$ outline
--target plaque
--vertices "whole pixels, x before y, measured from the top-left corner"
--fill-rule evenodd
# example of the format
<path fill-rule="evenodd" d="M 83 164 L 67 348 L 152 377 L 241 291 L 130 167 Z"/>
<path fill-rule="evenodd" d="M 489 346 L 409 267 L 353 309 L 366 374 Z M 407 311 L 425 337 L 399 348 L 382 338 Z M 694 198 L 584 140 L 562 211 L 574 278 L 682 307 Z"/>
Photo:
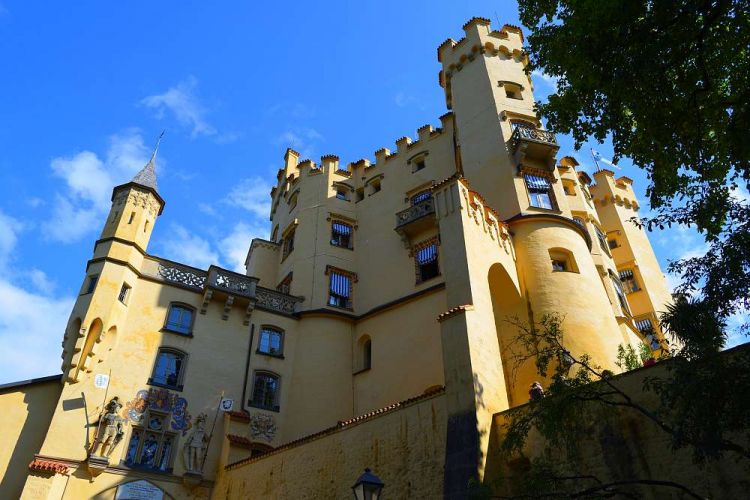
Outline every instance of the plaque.
<path fill-rule="evenodd" d="M 159 488 L 150 482 L 143 480 L 137 480 L 118 486 L 115 500 L 163 500 L 164 496 L 164 492 Z"/>

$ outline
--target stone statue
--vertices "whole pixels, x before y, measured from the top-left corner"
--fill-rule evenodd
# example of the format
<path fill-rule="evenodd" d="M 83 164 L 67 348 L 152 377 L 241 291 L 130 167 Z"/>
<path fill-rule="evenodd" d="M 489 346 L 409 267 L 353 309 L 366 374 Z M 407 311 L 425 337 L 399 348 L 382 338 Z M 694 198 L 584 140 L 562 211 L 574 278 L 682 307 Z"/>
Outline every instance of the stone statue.
<path fill-rule="evenodd" d="M 108 457 L 122 438 L 124 433 L 123 425 L 125 420 L 117 414 L 122 407 L 119 401 L 118 397 L 114 397 L 109 403 L 100 417 L 98 421 L 97 432 L 89 455 L 96 456 Z M 101 448 L 100 452 L 97 456 L 97 450 L 101 443 Z"/>
<path fill-rule="evenodd" d="M 195 426 L 192 432 L 186 441 L 183 450 L 183 457 L 185 466 L 187 471 L 200 473 L 203 466 L 203 459 L 208 440 L 205 429 L 206 419 L 206 414 L 201 414 L 197 417 Z"/>
<path fill-rule="evenodd" d="M 544 397 L 544 389 L 538 381 L 536 381 L 531 384 L 529 391 L 530 399 L 532 401 L 538 401 Z"/>

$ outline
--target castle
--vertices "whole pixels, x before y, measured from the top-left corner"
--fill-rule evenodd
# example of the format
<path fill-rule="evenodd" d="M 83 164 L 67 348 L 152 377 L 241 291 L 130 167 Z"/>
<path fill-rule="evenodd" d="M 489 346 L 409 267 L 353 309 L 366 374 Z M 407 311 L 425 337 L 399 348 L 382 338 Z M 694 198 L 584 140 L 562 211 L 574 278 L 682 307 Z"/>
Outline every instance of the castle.
<path fill-rule="evenodd" d="M 603 169 L 589 177 L 572 157 L 557 158 L 559 146 L 534 113 L 534 102 L 521 29 L 507 25 L 493 32 L 487 19 L 474 18 L 464 26 L 465 38 L 439 45 L 440 78 L 449 112 L 440 117 L 440 127 L 422 126 L 416 138 L 398 138 L 395 150 L 379 149 L 373 157 L 346 164 L 329 154 L 316 163 L 288 149 L 271 194 L 271 237 L 249 242 L 245 276 L 216 266 L 200 269 L 147 254 L 149 239 L 165 206 L 156 182 L 155 156 L 132 181 L 114 188 L 111 210 L 97 242 L 62 341 L 62 375 L 3 386 L 0 396 L 5 412 L 2 496 L 41 499 L 80 498 L 311 498 L 344 496 L 366 466 L 381 478 L 393 498 L 460 496 L 470 480 L 482 479 L 489 455 L 493 415 L 528 401 L 529 384 L 540 379 L 531 362 L 516 367 L 508 353 L 517 332 L 508 317 L 531 323 L 552 312 L 564 318 L 566 348 L 612 370 L 618 345 L 645 343 L 657 352 L 666 345 L 657 317 L 671 297 L 646 234 L 631 222 L 640 209 L 630 179 Z"/>

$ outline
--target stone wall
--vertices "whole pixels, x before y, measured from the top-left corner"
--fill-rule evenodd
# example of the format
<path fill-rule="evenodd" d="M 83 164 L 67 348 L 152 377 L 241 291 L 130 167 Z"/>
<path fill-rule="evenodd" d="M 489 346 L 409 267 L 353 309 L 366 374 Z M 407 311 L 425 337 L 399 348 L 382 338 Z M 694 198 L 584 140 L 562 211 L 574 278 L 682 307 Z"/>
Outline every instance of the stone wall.
<path fill-rule="evenodd" d="M 438 498 L 442 496 L 442 474 L 445 449 L 446 421 L 444 396 L 441 392 L 420 397 L 341 423 L 337 426 L 281 447 L 267 455 L 230 464 L 220 475 L 211 497 L 219 499 L 352 498 L 351 487 L 367 466 L 385 483 L 384 495 L 390 498 Z"/>
<path fill-rule="evenodd" d="M 671 446 L 671 437 L 652 422 L 630 408 L 619 410 L 608 410 L 598 418 L 592 418 L 587 433 L 580 438 L 580 460 L 576 473 L 597 476 L 601 481 L 617 481 L 629 479 L 669 481 L 685 485 L 704 498 L 745 498 L 750 484 L 747 460 L 736 461 L 734 456 L 728 455 L 721 461 L 713 462 L 702 468 L 693 463 L 690 446 L 675 452 Z M 496 494 L 505 495 L 510 494 L 514 480 L 521 477 L 528 463 L 525 459 L 504 456 L 500 449 L 503 426 L 509 417 L 507 411 L 495 415 L 490 441 L 487 471 L 484 483 L 492 488 Z M 613 383 L 633 398 L 635 402 L 651 410 L 658 407 L 655 393 L 641 391 L 645 377 L 664 376 L 667 361 L 651 367 L 635 370 L 614 378 Z M 642 488 L 642 498 L 679 498 L 677 489 L 663 487 Z M 531 459 L 540 455 L 543 444 L 541 436 L 532 430 L 527 441 L 526 458 Z M 746 344 L 723 354 L 729 355 L 740 350 L 748 350 L 750 344 Z M 580 482 L 577 484 L 591 486 L 592 483 Z M 557 459 L 564 460 L 561 455 Z"/>

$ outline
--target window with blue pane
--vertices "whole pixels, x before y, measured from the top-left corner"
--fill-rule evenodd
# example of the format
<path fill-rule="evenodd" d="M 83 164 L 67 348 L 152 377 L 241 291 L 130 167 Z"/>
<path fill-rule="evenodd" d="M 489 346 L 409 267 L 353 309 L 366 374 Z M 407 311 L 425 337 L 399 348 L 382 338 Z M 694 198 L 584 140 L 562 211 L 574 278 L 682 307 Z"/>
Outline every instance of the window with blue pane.
<path fill-rule="evenodd" d="M 343 248 L 353 249 L 353 228 L 351 225 L 341 222 L 334 221 L 332 224 L 332 228 L 331 245 Z"/>
<path fill-rule="evenodd" d="M 191 333 L 194 316 L 194 309 L 185 305 L 171 304 L 169 308 L 165 325 L 165 329 L 169 331 L 186 335 L 192 334 Z"/>
<path fill-rule="evenodd" d="M 549 179 L 536 175 L 526 174 L 524 177 L 529 195 L 531 206 L 539 208 L 550 209 L 554 209 L 552 189 Z"/>
<path fill-rule="evenodd" d="M 427 190 L 419 192 L 411 197 L 411 204 L 414 205 L 425 201 L 431 198 L 431 194 L 432 194 L 430 190 Z"/>
<path fill-rule="evenodd" d="M 263 327 L 260 332 L 258 347 L 258 353 L 280 356 L 283 354 L 283 333 L 279 330 L 268 327 Z"/>
<path fill-rule="evenodd" d="M 181 390 L 182 388 L 182 381 L 184 374 L 185 361 L 186 355 L 180 351 L 162 348 L 158 353 L 152 376 L 147 383 L 151 384 Z"/>
<path fill-rule="evenodd" d="M 434 240 L 418 246 L 415 251 L 416 281 L 418 283 L 431 279 L 440 275 L 440 270 L 438 262 L 438 248 L 437 241 Z"/>
<path fill-rule="evenodd" d="M 352 308 L 352 277 L 339 271 L 333 270 L 329 270 L 329 276 L 330 280 L 329 285 L 329 296 L 328 305 L 341 308 L 350 309 Z"/>
<path fill-rule="evenodd" d="M 275 411 L 279 411 L 279 390 L 280 386 L 279 377 L 274 374 L 266 372 L 256 372 L 254 377 L 252 398 L 249 402 L 249 406 Z"/>

